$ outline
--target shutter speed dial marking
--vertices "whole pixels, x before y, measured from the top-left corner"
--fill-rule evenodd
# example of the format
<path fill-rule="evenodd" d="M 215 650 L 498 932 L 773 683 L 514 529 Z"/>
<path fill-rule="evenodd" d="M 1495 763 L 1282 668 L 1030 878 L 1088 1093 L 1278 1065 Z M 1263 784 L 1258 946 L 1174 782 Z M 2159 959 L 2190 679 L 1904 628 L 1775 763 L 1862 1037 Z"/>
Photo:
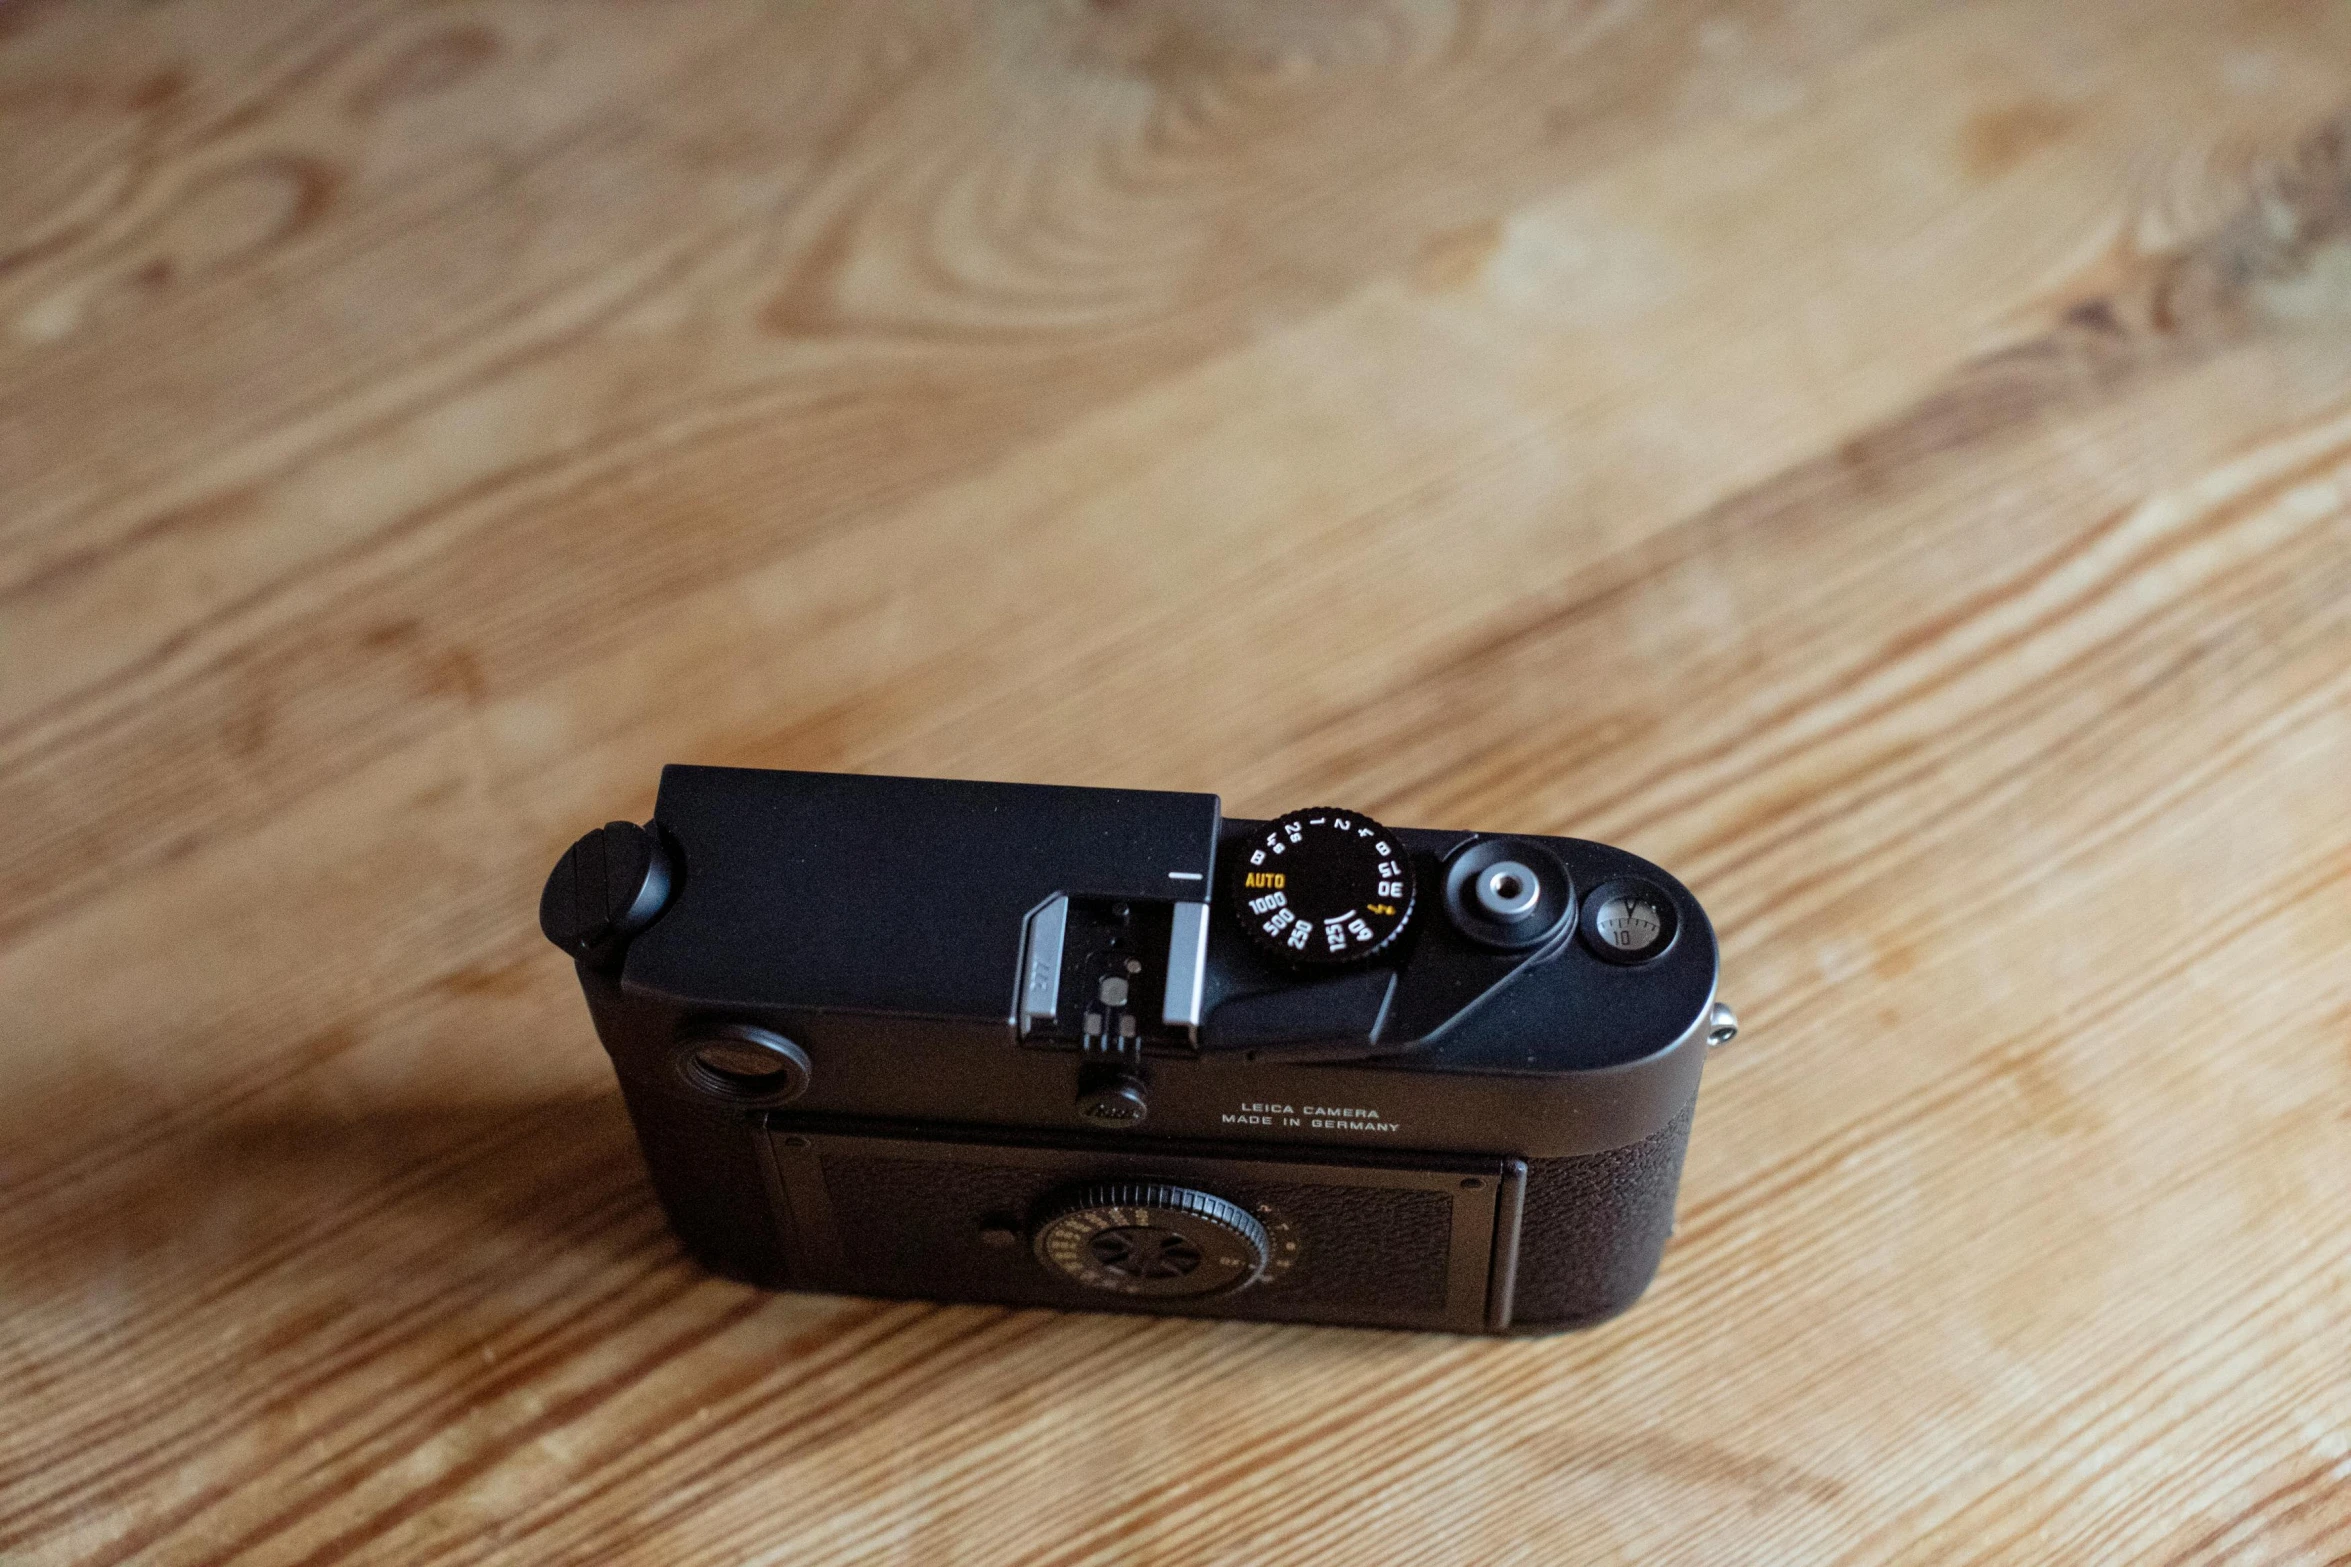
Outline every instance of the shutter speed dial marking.
<path fill-rule="evenodd" d="M 1243 841 L 1235 857 L 1231 890 L 1236 918 L 1260 949 L 1285 964 L 1322 967 L 1347 965 L 1373 957 L 1394 942 L 1412 916 L 1415 891 L 1410 857 L 1397 836 L 1363 814 L 1334 808 L 1311 808 L 1286 814 Z"/>

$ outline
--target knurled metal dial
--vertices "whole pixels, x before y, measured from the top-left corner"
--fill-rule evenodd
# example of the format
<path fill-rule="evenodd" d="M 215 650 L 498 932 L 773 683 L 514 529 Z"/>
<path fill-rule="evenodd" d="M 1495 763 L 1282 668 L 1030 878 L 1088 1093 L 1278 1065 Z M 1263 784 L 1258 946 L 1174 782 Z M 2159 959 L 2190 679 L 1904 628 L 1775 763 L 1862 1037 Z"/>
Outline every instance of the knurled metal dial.
<path fill-rule="evenodd" d="M 1274 1252 L 1263 1224 L 1247 1210 L 1211 1194 L 1172 1185 L 1142 1183 L 1097 1185 L 1049 1211 L 1034 1235 L 1034 1253 L 1048 1268 L 1088 1288 L 1130 1296 L 1165 1297 L 1201 1295 L 1241 1288 L 1263 1274 Z"/>
<path fill-rule="evenodd" d="M 1393 944 L 1413 915 L 1415 889 L 1411 858 L 1396 835 L 1361 813 L 1332 808 L 1308 808 L 1282 816 L 1243 842 L 1232 864 L 1230 894 L 1239 923 L 1263 952 L 1289 965 L 1335 967 L 1367 960 Z"/>

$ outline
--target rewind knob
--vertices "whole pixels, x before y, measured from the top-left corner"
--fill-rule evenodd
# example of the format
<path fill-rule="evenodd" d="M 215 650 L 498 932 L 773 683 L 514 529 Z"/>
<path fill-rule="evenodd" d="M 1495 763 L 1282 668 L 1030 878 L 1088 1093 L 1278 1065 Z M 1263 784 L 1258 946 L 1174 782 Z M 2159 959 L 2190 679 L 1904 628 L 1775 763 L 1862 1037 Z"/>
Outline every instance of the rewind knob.
<path fill-rule="evenodd" d="M 1359 812 L 1320 807 L 1290 812 L 1243 840 L 1233 860 L 1229 892 L 1236 919 L 1261 951 L 1286 964 L 1333 968 L 1370 959 L 1389 947 L 1404 930 L 1413 914 L 1415 887 L 1410 856 L 1395 834 Z"/>

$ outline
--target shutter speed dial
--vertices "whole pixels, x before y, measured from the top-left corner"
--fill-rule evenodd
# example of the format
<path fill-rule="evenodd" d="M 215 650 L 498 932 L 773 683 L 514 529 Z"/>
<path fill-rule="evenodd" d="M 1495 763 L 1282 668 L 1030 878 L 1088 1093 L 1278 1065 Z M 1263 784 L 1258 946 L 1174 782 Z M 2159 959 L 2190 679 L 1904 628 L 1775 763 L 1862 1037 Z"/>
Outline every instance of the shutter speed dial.
<path fill-rule="evenodd" d="M 1415 892 L 1411 858 L 1396 835 L 1361 813 L 1332 808 L 1311 808 L 1287 813 L 1241 843 L 1231 874 L 1232 906 L 1241 925 L 1262 952 L 1288 965 L 1329 968 L 1365 961 L 1388 948 L 1404 930 L 1413 913 Z"/>

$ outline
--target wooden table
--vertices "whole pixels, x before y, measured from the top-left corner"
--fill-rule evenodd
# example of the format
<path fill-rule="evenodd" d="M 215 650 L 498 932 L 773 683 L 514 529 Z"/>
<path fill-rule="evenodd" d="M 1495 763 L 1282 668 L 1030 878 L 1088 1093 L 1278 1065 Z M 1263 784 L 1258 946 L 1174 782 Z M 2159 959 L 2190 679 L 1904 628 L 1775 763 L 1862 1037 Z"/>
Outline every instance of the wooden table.
<path fill-rule="evenodd" d="M 1593 1561 L 2344 1562 L 2351 1545 L 2351 170 L 2351 9 L 2317 0 L 1799 0 L 1502 7 L 1010 3 L 1001 7 L 13 3 L 0 21 L 0 1556 L 11 1562 L 1558 1563 Z M 1395 822 L 1582 834 L 1673 866 L 1714 910 L 1747 1034 L 1708 1068 L 1672 1247 L 1646 1301 L 1587 1335 L 1512 1342 L 764 1295 L 698 1273 L 665 1233 L 569 970 L 532 926 L 539 878 L 581 828 L 646 810 L 664 760 L 1216 789 L 1242 815 L 1338 799 Z"/>

